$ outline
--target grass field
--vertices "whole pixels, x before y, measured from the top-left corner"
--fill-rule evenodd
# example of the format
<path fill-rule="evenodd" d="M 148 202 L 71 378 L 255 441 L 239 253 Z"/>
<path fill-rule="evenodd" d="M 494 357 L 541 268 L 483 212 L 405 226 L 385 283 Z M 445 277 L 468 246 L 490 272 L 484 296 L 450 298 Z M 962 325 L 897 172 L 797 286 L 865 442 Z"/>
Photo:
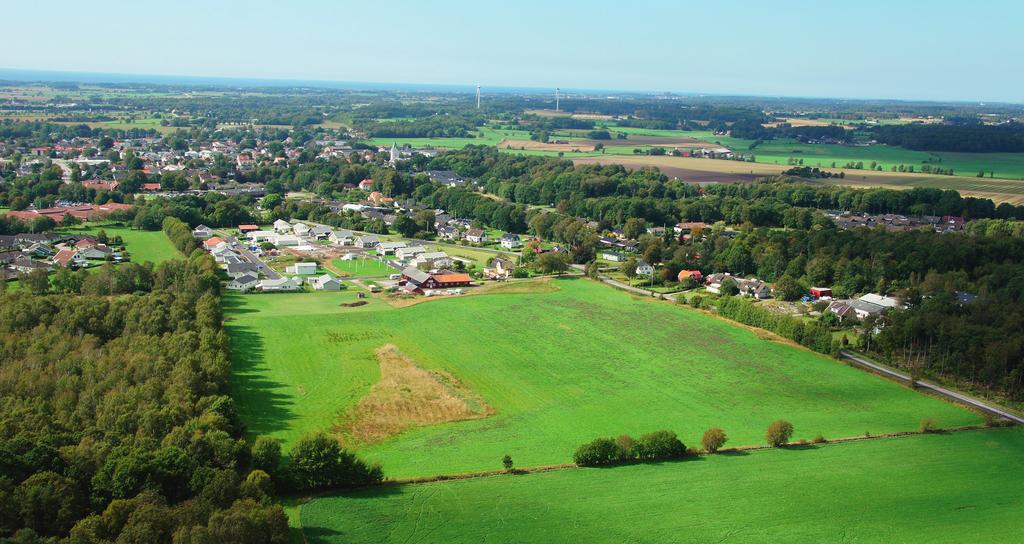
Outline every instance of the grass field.
<path fill-rule="evenodd" d="M 173 246 L 163 231 L 145 231 L 132 229 L 127 227 L 105 226 L 87 226 L 89 227 L 68 229 L 65 231 L 77 234 L 90 234 L 94 235 L 104 229 L 109 237 L 121 236 L 131 257 L 132 262 L 140 263 L 148 261 L 157 263 L 182 256 L 180 252 Z"/>
<path fill-rule="evenodd" d="M 631 297 L 590 280 L 556 280 L 556 292 L 467 296 L 431 301 L 396 310 L 376 299 L 359 308 L 340 307 L 338 303 L 354 299 L 354 293 L 252 296 L 228 295 L 226 301 L 234 354 L 233 398 L 252 435 L 274 435 L 289 444 L 305 432 L 337 429 L 338 423 L 381 377 L 375 350 L 393 344 L 421 368 L 449 375 L 493 408 L 493 415 L 479 419 L 416 428 L 373 444 L 353 444 L 366 458 L 383 463 L 387 476 L 401 477 L 495 469 L 502 454 L 509 453 L 524 467 L 568 462 L 575 447 L 593 437 L 671 428 L 692 443 L 710 426 L 724 427 L 736 445 L 761 443 L 767 423 L 782 417 L 794 422 L 797 438 L 833 437 L 915 430 L 923 418 L 935 418 L 942 427 L 979 423 L 978 415 L 804 350 L 693 310 Z"/>
<path fill-rule="evenodd" d="M 350 276 L 360 277 L 361 276 L 386 276 L 399 272 L 396 269 L 373 258 L 357 258 L 350 260 L 334 259 L 330 261 L 334 269 Z"/>
<path fill-rule="evenodd" d="M 496 145 L 504 139 L 524 139 L 529 140 L 529 131 L 497 129 L 487 127 L 481 127 L 477 132 L 479 137 L 472 138 L 372 138 L 365 141 L 371 145 L 384 146 L 391 146 L 393 142 L 401 146 L 407 144 L 417 147 L 434 148 L 459 149 L 468 145 Z"/>
<path fill-rule="evenodd" d="M 1016 543 L 1024 532 L 1024 432 L 1019 429 L 997 429 L 942 435 L 927 435 L 822 446 L 801 450 L 765 450 L 742 455 L 716 455 L 693 461 L 603 469 L 578 469 L 427 484 L 373 488 L 338 496 L 316 499 L 300 508 L 302 529 L 309 543 L 418 542 L 475 543 L 530 542 L 657 543 L 756 542 L 898 543 L 905 542 L 954 543 L 967 542 Z"/>

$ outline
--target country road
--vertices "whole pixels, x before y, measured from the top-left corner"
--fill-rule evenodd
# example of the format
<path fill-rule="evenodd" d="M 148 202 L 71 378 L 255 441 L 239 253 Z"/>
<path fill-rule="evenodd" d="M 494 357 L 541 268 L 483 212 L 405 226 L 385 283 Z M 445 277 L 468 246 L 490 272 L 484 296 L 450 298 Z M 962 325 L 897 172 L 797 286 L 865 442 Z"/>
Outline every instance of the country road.
<path fill-rule="evenodd" d="M 999 416 L 1019 424 L 1024 424 L 1024 418 L 981 400 L 925 381 L 917 380 L 914 385 L 917 388 L 925 389 L 944 397 L 973 407 L 993 415 Z M 840 356 L 858 365 L 888 377 L 909 383 L 912 378 L 908 375 L 881 365 L 847 350 L 840 351 Z"/>

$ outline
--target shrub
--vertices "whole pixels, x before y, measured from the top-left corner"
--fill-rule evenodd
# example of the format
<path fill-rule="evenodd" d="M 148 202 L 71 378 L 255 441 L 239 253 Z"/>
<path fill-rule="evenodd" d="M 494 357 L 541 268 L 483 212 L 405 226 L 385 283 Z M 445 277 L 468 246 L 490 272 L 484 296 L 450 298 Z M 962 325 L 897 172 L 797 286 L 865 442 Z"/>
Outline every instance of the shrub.
<path fill-rule="evenodd" d="M 617 445 L 619 446 L 622 453 L 623 459 L 632 458 L 636 441 L 631 436 L 624 434 L 619 436 L 616 440 Z"/>
<path fill-rule="evenodd" d="M 346 487 L 378 483 L 384 478 L 380 466 L 370 466 L 351 453 L 341 448 L 337 441 L 323 433 L 315 433 L 303 437 L 295 445 L 290 454 L 291 462 L 288 468 L 289 483 L 296 490 L 311 490 L 335 487 Z"/>
<path fill-rule="evenodd" d="M 599 466 L 610 465 L 621 461 L 624 453 L 615 440 L 608 438 L 598 438 L 590 442 L 579 447 L 574 454 L 573 458 L 575 463 L 580 466 Z"/>
<path fill-rule="evenodd" d="M 926 418 L 921 421 L 920 426 L 920 432 L 925 433 L 929 433 L 936 432 L 938 429 L 935 420 L 932 418 Z"/>
<path fill-rule="evenodd" d="M 701 442 L 705 451 L 713 453 L 720 449 L 727 442 L 727 437 L 724 431 L 719 428 L 711 428 L 706 431 L 703 436 Z"/>
<path fill-rule="evenodd" d="M 661 430 L 646 434 L 637 439 L 633 449 L 635 458 L 646 461 L 651 460 L 672 459 L 685 457 L 686 451 L 686 447 L 678 438 L 675 432 L 665 430 Z"/>
<path fill-rule="evenodd" d="M 512 459 L 510 455 L 507 454 L 502 457 L 502 464 L 506 472 L 512 471 L 514 464 Z"/>
<path fill-rule="evenodd" d="M 254 469 L 260 470 L 272 475 L 276 474 L 281 458 L 281 446 L 279 441 L 273 438 L 267 437 L 258 437 L 251 448 L 252 465 Z"/>
<path fill-rule="evenodd" d="M 790 422 L 783 420 L 778 420 L 769 425 L 766 435 L 766 441 L 773 447 L 782 447 L 788 443 L 793 433 L 793 426 Z"/>
<path fill-rule="evenodd" d="M 827 443 L 827 439 L 820 434 L 817 434 L 812 441 L 813 443 L 818 444 Z"/>

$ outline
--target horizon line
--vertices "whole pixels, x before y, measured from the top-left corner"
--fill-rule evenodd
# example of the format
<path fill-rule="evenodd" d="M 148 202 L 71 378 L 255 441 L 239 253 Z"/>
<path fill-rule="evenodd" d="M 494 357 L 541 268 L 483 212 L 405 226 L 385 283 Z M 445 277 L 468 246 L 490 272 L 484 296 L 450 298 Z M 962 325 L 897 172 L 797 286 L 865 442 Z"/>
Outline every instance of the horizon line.
<path fill-rule="evenodd" d="M 427 92 L 431 90 L 463 95 L 460 89 L 465 88 L 465 94 L 473 95 L 478 85 L 484 91 L 488 86 L 480 83 L 385 82 L 238 76 L 212 76 L 171 74 L 103 72 L 50 69 L 0 68 L 0 81 L 12 81 L 30 83 L 86 83 L 110 85 L 123 84 L 153 84 L 170 85 L 201 84 L 224 87 L 300 87 L 342 90 L 369 90 Z M 873 102 L 945 104 L 998 105 L 1022 106 L 1024 101 L 948 99 L 950 100 L 870 97 L 816 96 L 753 94 L 667 90 L 649 90 L 551 86 L 523 86 L 495 84 L 488 88 L 499 94 L 538 94 L 549 89 L 553 95 L 555 88 L 589 96 L 597 94 L 614 95 L 642 95 L 652 97 L 669 95 L 683 97 L 749 98 L 775 100 L 827 100 Z M 8 78 L 17 74 L 34 74 L 35 78 Z M 67 79 L 66 76 L 85 76 L 94 80 Z M 145 78 L 164 79 L 169 81 L 146 81 Z M 118 79 L 106 81 L 101 77 L 110 77 Z"/>

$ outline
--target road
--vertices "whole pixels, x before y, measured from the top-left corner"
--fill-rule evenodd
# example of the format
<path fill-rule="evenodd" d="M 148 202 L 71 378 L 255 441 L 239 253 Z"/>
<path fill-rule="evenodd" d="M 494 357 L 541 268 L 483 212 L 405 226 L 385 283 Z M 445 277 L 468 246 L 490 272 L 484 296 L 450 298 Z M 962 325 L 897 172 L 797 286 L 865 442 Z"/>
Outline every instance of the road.
<path fill-rule="evenodd" d="M 282 278 L 280 274 L 265 263 L 256 255 L 247 249 L 246 245 L 233 236 L 223 235 L 223 239 L 234 247 L 245 260 L 256 265 L 260 273 L 264 274 L 269 279 L 273 280 Z"/>
<path fill-rule="evenodd" d="M 974 407 L 987 413 L 1001 417 L 1019 424 L 1024 424 L 1024 418 L 981 400 L 925 381 L 917 380 L 914 387 L 927 390 L 952 400 Z M 909 383 L 912 378 L 908 375 L 881 365 L 849 351 L 844 350 L 839 353 L 843 358 L 865 368 L 894 379 Z"/>

